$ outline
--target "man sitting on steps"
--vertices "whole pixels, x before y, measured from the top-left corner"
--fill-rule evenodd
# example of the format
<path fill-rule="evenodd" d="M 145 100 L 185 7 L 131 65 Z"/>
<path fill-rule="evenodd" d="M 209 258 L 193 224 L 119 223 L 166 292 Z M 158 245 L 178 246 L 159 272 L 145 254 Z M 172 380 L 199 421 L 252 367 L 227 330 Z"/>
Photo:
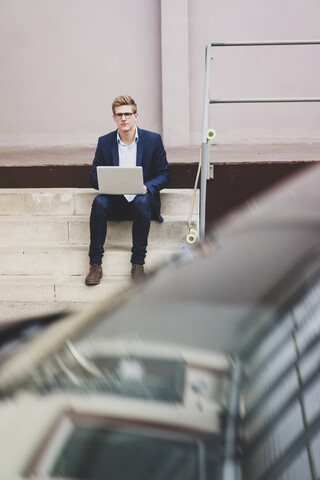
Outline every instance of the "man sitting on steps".
<path fill-rule="evenodd" d="M 112 104 L 113 118 L 118 128 L 114 131 L 99 138 L 90 175 L 90 183 L 94 189 L 98 189 L 97 166 L 142 166 L 145 192 L 141 195 L 110 195 L 100 194 L 95 197 L 92 206 L 90 218 L 90 246 L 89 251 L 90 269 L 85 281 L 86 285 L 98 285 L 102 276 L 102 260 L 107 231 L 107 221 L 113 219 L 119 220 L 126 219 L 133 219 L 132 236 L 131 275 L 133 279 L 144 275 L 144 266 L 151 220 L 153 217 L 162 223 L 163 219 L 160 214 L 160 190 L 168 186 L 170 179 L 170 174 L 165 150 L 159 134 L 137 128 L 136 123 L 138 116 L 136 102 L 129 96 L 120 96 L 115 98 Z"/>

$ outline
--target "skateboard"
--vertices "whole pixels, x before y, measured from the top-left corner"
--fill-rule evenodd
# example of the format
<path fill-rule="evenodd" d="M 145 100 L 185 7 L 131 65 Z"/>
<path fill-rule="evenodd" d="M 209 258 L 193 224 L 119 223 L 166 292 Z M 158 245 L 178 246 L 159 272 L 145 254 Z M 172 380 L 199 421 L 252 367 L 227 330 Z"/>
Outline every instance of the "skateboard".
<path fill-rule="evenodd" d="M 196 229 L 192 226 L 192 219 L 195 203 L 196 192 L 201 168 L 201 148 L 200 150 L 200 155 L 198 167 L 194 186 L 192 200 L 187 222 L 186 242 L 189 244 L 193 244 L 197 241 L 198 233 Z"/>
<path fill-rule="evenodd" d="M 200 150 L 200 155 L 198 167 L 194 186 L 192 199 L 191 206 L 187 221 L 187 225 L 186 242 L 189 244 L 194 244 L 197 240 L 198 236 L 198 232 L 197 231 L 192 225 L 192 219 L 195 203 L 196 192 L 198 184 L 200 172 L 201 170 L 201 161 L 202 157 L 201 152 L 201 148 Z M 214 130 L 210 128 L 207 132 L 207 139 L 210 140 L 214 138 L 216 134 Z"/>

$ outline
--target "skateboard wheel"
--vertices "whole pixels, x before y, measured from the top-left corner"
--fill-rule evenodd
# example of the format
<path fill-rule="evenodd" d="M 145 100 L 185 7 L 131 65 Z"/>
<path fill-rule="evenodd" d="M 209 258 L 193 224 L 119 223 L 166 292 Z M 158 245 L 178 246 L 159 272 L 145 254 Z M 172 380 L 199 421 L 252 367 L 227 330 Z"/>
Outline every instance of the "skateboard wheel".
<path fill-rule="evenodd" d="M 191 229 L 188 234 L 187 237 L 187 243 L 190 244 L 194 244 L 196 242 L 197 238 L 197 234 L 196 230 L 192 229 Z"/>
<path fill-rule="evenodd" d="M 210 140 L 214 138 L 216 134 L 214 129 L 209 129 L 207 132 L 207 139 Z"/>

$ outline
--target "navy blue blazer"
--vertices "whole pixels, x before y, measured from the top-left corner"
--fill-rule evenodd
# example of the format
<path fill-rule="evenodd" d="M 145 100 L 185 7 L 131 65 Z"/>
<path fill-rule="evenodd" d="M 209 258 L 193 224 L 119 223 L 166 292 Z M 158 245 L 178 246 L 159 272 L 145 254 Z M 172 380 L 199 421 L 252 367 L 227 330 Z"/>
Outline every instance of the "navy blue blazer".
<path fill-rule="evenodd" d="M 165 151 L 160 134 L 138 128 L 138 132 L 139 140 L 137 144 L 137 166 L 142 166 L 143 172 L 144 184 L 155 199 L 155 211 L 152 216 L 162 223 L 163 219 L 160 214 L 160 190 L 168 186 L 170 182 L 170 173 Z M 119 159 L 117 139 L 117 130 L 99 138 L 92 167 L 90 174 L 90 183 L 93 188 L 98 189 L 97 170 L 97 166 L 119 166 Z"/>

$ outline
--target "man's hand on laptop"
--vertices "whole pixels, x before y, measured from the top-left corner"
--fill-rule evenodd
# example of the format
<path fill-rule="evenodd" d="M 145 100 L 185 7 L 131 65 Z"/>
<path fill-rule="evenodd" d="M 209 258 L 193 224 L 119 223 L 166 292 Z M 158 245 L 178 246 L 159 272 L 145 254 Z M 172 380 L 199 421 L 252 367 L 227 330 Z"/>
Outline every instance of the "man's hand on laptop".
<path fill-rule="evenodd" d="M 147 192 L 147 187 L 144 185 L 143 184 L 144 189 L 144 193 L 142 194 L 146 194 Z"/>

